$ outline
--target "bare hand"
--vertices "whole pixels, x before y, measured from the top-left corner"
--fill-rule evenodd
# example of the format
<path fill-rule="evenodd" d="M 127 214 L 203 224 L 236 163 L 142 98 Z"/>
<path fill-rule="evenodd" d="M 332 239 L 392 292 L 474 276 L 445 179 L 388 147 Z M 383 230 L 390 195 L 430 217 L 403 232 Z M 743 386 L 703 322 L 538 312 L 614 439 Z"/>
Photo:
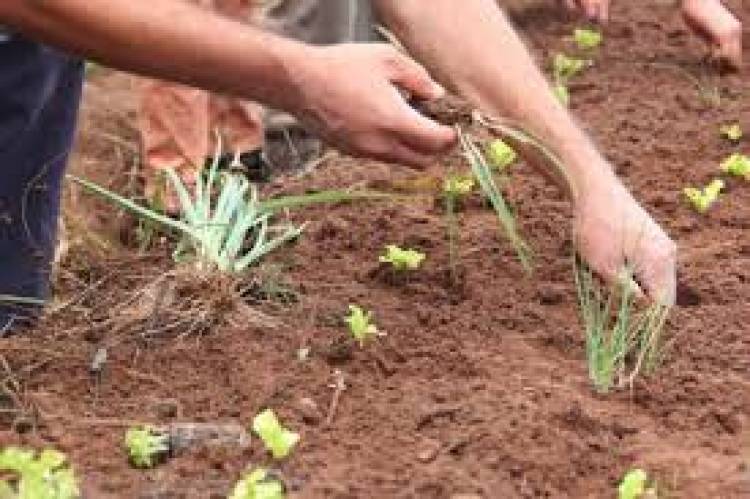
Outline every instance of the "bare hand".
<path fill-rule="evenodd" d="M 558 0 L 558 2 L 564 5 L 569 10 L 576 12 L 582 12 L 589 20 L 603 23 L 607 22 L 609 15 L 609 8 L 610 0 Z"/>
<path fill-rule="evenodd" d="M 642 293 L 665 305 L 674 305 L 676 290 L 676 245 L 662 229 L 637 202 L 613 174 L 589 183 L 579 196 L 576 207 L 575 229 L 579 253 L 592 269 L 609 282 L 614 282 L 621 278 L 623 270 L 629 270 L 634 279 L 632 285 L 638 295 Z"/>
<path fill-rule="evenodd" d="M 345 152 L 355 155 L 418 167 L 428 166 L 435 156 L 449 149 L 456 141 L 454 129 L 439 124 L 423 116 L 409 105 L 402 92 L 421 100 L 433 100 L 443 96 L 444 89 L 433 80 L 424 68 L 389 45 L 381 44 L 343 44 L 334 46 L 309 48 L 305 59 L 295 64 L 293 76 L 299 95 L 295 100 L 292 111 L 327 142 Z"/>
<path fill-rule="evenodd" d="M 728 9 L 718 0 L 682 0 L 682 14 L 687 24 L 711 45 L 713 57 L 720 62 L 727 64 L 731 67 L 736 69 L 740 67 L 742 62 L 742 25 Z"/>

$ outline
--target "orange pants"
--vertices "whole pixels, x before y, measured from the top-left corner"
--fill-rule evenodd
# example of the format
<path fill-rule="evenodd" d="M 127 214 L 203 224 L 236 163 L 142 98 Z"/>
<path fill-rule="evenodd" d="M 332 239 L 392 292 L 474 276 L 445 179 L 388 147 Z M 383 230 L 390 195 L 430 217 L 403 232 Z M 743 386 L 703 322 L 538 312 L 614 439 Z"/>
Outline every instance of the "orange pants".
<path fill-rule="evenodd" d="M 183 85 L 139 77 L 137 84 L 140 99 L 139 126 L 141 132 L 146 178 L 146 196 L 152 200 L 157 195 L 159 171 L 168 168 L 174 169 L 187 184 L 194 182 L 198 170 L 203 164 L 207 156 L 213 155 L 215 133 L 219 132 L 225 152 L 244 151 L 259 147 L 263 140 L 263 132 L 260 106 L 254 103 L 216 95 Z M 249 22 L 256 19 L 255 0 L 186 0 L 231 17 Z"/>

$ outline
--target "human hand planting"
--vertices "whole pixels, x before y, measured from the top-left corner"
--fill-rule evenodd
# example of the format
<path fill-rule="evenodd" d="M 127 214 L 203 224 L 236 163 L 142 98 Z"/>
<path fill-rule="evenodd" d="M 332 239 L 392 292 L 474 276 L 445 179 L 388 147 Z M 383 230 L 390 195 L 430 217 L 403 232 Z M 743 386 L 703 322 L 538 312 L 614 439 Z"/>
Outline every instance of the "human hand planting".
<path fill-rule="evenodd" d="M 306 52 L 304 59 L 293 65 L 295 72 L 292 76 L 298 91 L 289 109 L 331 145 L 350 154 L 419 167 L 428 166 L 436 154 L 447 151 L 454 143 L 456 139 L 453 129 L 439 124 L 424 116 L 410 106 L 405 98 L 404 93 L 417 99 L 432 100 L 442 97 L 446 91 L 433 80 L 423 67 L 391 46 L 383 44 L 344 44 L 333 46 L 312 48 Z"/>
<path fill-rule="evenodd" d="M 665 305 L 673 305 L 676 293 L 676 245 L 664 231 L 638 203 L 613 174 L 607 174 L 580 185 L 575 204 L 575 232 L 578 251 L 591 268 L 610 283 L 622 277 L 624 270 L 630 269 L 635 280 L 632 284 L 637 294 L 642 293 Z"/>
<path fill-rule="evenodd" d="M 742 25 L 732 13 L 718 0 L 683 0 L 681 6 L 682 14 L 688 26 L 711 45 L 712 54 L 715 59 L 736 69 L 740 67 L 742 62 Z"/>
<path fill-rule="evenodd" d="M 603 23 L 607 21 L 609 16 L 609 0 L 558 0 L 559 3 L 563 5 L 569 10 L 576 12 L 582 12 L 589 20 Z"/>

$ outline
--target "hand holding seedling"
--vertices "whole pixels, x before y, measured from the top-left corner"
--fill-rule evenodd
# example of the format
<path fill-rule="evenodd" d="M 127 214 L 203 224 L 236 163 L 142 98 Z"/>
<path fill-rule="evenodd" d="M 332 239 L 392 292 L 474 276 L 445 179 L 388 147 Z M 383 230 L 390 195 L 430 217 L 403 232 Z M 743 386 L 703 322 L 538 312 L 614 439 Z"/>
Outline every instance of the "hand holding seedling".
<path fill-rule="evenodd" d="M 700 36 L 711 44 L 713 57 L 720 62 L 725 63 L 735 69 L 741 66 L 742 60 L 742 25 L 732 13 L 724 6 L 720 0 L 683 0 L 681 6 L 683 16 L 687 24 Z"/>
<path fill-rule="evenodd" d="M 391 46 L 379 44 L 344 44 L 337 46 L 310 49 L 305 61 L 299 61 L 296 79 L 301 95 L 295 109 L 302 120 L 331 144 L 348 153 L 419 167 L 429 165 L 436 154 L 446 151 L 456 140 L 452 129 L 439 124 L 422 115 L 408 104 L 402 92 L 417 100 L 433 100 L 443 96 L 445 90 L 434 81 L 423 67 Z"/>
<path fill-rule="evenodd" d="M 631 284 L 637 294 L 642 293 L 667 306 L 674 303 L 676 291 L 676 245 L 646 211 L 638 204 L 627 190 L 614 176 L 610 175 L 599 179 L 592 179 L 581 192 L 575 207 L 575 232 L 579 252 L 593 270 L 610 282 L 616 282 L 624 269 L 631 267 L 634 280 Z"/>

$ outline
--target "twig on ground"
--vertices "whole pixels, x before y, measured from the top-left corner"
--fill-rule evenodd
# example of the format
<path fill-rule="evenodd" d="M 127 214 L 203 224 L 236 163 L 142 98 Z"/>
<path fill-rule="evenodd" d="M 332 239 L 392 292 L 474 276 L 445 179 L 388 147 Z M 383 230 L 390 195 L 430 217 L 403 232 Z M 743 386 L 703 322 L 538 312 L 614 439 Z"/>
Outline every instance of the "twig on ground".
<path fill-rule="evenodd" d="M 328 387 L 334 390 L 329 408 L 323 427 L 327 429 L 331 427 L 339 405 L 341 396 L 347 388 L 343 372 L 337 369 L 333 374 L 333 382 Z"/>

